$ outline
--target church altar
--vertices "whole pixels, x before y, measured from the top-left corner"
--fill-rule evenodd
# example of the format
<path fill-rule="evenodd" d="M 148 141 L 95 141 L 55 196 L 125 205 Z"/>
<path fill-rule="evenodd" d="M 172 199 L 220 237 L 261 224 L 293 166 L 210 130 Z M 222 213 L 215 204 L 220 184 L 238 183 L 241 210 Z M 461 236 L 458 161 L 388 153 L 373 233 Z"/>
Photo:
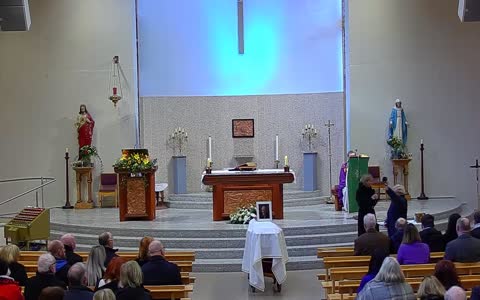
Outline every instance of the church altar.
<path fill-rule="evenodd" d="M 283 184 L 293 182 L 295 177 L 293 172 L 285 172 L 279 169 L 261 169 L 254 171 L 236 171 L 220 170 L 214 171 L 210 174 L 203 173 L 202 178 L 202 183 L 206 185 L 213 185 L 213 220 L 218 221 L 229 218 L 230 214 L 235 212 L 238 208 L 253 205 L 258 201 L 271 201 L 272 205 L 273 219 L 283 219 Z"/>

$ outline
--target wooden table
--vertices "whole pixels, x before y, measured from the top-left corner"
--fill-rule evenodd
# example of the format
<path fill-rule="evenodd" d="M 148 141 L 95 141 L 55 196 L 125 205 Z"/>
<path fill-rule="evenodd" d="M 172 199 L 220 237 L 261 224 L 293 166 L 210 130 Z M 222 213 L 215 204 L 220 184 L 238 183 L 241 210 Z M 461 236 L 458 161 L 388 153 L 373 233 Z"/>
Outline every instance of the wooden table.
<path fill-rule="evenodd" d="M 406 192 L 405 196 L 408 200 L 411 198 L 409 192 L 408 183 L 409 167 L 409 163 L 412 159 L 392 159 L 393 172 L 394 176 L 394 184 L 403 184 L 405 188 L 405 192 Z M 403 182 L 400 181 L 399 178 L 398 174 L 401 170 L 403 174 Z"/>
<path fill-rule="evenodd" d="M 275 169 L 270 170 L 244 171 L 212 171 L 212 174 L 204 174 L 202 181 L 204 185 L 213 185 L 213 220 L 217 221 L 229 218 L 230 213 L 235 212 L 238 208 L 253 205 L 258 201 L 272 201 L 272 213 L 274 219 L 283 219 L 283 184 L 294 182 L 294 177 L 293 173 Z"/>
<path fill-rule="evenodd" d="M 94 204 L 93 202 L 93 198 L 92 179 L 93 167 L 73 167 L 76 173 L 77 201 L 74 208 L 84 209 L 85 208 L 93 208 Z M 87 192 L 88 196 L 87 201 L 83 201 L 82 185 L 82 181 L 84 177 L 86 177 L 87 183 Z"/>

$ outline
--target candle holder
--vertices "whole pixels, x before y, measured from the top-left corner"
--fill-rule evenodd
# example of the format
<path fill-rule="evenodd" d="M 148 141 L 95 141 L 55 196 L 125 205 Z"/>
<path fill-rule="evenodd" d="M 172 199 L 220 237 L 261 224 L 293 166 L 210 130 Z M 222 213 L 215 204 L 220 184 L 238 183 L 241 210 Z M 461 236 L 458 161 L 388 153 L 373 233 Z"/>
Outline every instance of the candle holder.
<path fill-rule="evenodd" d="M 207 167 L 205 170 L 206 174 L 211 174 L 212 172 L 212 168 L 211 167 Z"/>
<path fill-rule="evenodd" d="M 64 209 L 73 209 L 73 207 L 70 202 L 69 195 L 69 153 L 67 150 L 65 153 L 65 175 L 66 193 L 66 201 L 64 206 L 61 207 Z"/>
<path fill-rule="evenodd" d="M 290 172 L 290 168 L 287 164 L 285 167 L 284 165 L 284 172 Z"/>
<path fill-rule="evenodd" d="M 278 169 L 279 167 L 280 160 L 279 162 L 279 160 L 275 160 L 274 163 L 275 169 Z"/>

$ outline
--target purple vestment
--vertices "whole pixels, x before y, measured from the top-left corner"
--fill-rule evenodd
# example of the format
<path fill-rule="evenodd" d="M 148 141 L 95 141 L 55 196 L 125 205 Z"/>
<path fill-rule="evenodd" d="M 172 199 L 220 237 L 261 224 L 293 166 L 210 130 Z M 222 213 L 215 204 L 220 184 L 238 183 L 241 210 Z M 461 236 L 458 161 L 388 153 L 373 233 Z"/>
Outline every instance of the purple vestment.
<path fill-rule="evenodd" d="M 347 169 L 348 163 L 346 162 L 344 163 L 343 163 L 341 167 L 339 179 L 339 183 L 337 193 L 339 200 L 340 204 L 343 205 L 343 193 L 342 191 L 343 189 L 346 185 L 346 179 Z"/>

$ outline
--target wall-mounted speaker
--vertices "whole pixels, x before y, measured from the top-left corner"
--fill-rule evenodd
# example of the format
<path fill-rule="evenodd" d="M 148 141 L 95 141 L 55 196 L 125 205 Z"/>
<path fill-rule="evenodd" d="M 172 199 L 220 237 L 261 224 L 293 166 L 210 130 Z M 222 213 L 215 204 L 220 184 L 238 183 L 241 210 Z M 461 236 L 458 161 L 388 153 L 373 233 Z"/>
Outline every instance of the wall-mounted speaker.
<path fill-rule="evenodd" d="M 28 0 L 0 0 L 0 31 L 29 31 L 31 23 Z"/>

